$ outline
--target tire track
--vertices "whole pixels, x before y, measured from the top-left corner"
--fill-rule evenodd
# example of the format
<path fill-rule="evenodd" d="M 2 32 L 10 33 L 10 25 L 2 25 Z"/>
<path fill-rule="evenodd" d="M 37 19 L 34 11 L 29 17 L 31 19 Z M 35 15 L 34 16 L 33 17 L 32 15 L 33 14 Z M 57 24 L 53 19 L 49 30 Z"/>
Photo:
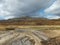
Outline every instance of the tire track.
<path fill-rule="evenodd" d="M 38 31 L 35 30 L 31 30 L 25 29 L 26 30 L 22 29 L 17 29 L 19 30 L 11 31 L 7 32 L 6 34 L 2 34 L 1 37 L 0 41 L 0 45 L 41 45 L 40 41 L 43 40 L 48 40 L 49 39 L 46 35 L 46 34 L 41 31 L 36 30 Z"/>

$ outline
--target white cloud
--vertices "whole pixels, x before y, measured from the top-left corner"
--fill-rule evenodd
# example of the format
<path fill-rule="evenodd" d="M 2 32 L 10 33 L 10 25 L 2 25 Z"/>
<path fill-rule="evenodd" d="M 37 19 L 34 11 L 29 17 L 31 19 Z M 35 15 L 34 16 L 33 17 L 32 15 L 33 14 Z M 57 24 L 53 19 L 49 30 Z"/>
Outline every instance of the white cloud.
<path fill-rule="evenodd" d="M 52 4 L 54 0 L 1 0 L 0 3 L 0 15 L 2 15 L 6 17 L 7 18 L 12 16 L 17 17 L 24 15 L 29 15 L 29 16 L 31 15 L 29 14 L 34 15 L 34 12 L 35 14 L 38 10 L 46 8 Z"/>
<path fill-rule="evenodd" d="M 5 20 L 11 19 L 16 17 L 12 16 L 7 16 L 9 17 L 4 17 L 4 21 Z"/>
<path fill-rule="evenodd" d="M 53 16 L 48 16 L 45 18 L 52 19 L 59 19 L 60 17 L 60 16 L 55 16 L 57 15 Z"/>
<path fill-rule="evenodd" d="M 50 14 L 59 15 L 60 17 L 60 0 L 56 0 L 54 4 L 51 5 L 53 6 L 51 6 L 45 10 L 45 13 Z"/>

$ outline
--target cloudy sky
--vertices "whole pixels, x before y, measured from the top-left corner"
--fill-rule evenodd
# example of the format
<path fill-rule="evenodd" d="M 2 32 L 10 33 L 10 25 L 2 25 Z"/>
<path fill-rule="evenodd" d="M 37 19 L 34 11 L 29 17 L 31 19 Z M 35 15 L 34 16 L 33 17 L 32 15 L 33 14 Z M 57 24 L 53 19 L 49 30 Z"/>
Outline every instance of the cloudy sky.
<path fill-rule="evenodd" d="M 41 17 L 51 19 L 59 19 L 60 17 L 60 0 L 0 0 L 0 20 L 13 18 L 25 16 L 29 16 L 36 17 Z"/>

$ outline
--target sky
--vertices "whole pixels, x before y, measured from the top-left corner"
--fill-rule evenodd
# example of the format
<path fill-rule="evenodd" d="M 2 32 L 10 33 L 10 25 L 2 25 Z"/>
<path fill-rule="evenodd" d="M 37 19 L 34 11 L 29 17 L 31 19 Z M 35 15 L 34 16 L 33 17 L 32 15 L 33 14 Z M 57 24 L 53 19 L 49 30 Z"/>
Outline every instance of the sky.
<path fill-rule="evenodd" d="M 60 5 L 60 0 L 0 0 L 0 20 L 5 20 L 13 18 L 25 16 L 38 17 L 46 18 L 51 19 L 59 19 L 60 17 L 60 7 L 59 3 Z"/>

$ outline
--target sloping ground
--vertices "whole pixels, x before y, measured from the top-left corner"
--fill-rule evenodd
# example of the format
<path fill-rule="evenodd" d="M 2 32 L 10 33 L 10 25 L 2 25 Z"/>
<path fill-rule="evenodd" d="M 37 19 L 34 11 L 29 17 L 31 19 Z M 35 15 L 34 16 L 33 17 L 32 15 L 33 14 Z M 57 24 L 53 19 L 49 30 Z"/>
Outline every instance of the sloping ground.
<path fill-rule="evenodd" d="M 60 36 L 60 30 L 42 30 L 47 36 L 51 38 Z"/>
<path fill-rule="evenodd" d="M 42 43 L 41 41 L 42 45 L 60 45 L 60 35 L 59 37 L 51 38 L 51 39 L 47 41 L 42 41 Z"/>

